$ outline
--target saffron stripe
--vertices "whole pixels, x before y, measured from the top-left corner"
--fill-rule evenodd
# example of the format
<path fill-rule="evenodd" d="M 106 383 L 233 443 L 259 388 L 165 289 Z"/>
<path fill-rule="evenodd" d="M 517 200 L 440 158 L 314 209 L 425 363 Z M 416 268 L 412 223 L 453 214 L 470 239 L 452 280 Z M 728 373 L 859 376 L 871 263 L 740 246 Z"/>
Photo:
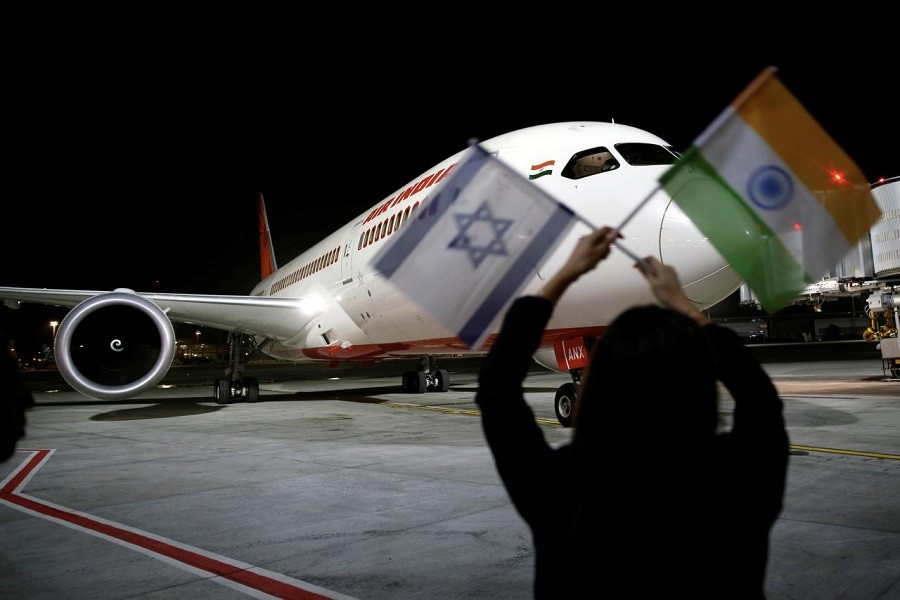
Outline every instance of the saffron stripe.
<path fill-rule="evenodd" d="M 538 170 L 550 166 L 555 165 L 555 159 L 551 159 L 535 165 L 530 166 L 532 171 Z"/>
<path fill-rule="evenodd" d="M 815 193 L 815 197 L 832 215 L 847 240 L 854 243 L 868 232 L 880 213 L 867 181 L 859 168 L 775 75 L 774 69 L 768 69 L 758 77 L 758 84 L 747 97 L 739 97 L 734 104 L 734 108 L 744 122 L 754 129 L 782 159 L 807 188 Z M 835 181 L 834 174 L 837 170 L 843 177 L 843 181 Z"/>

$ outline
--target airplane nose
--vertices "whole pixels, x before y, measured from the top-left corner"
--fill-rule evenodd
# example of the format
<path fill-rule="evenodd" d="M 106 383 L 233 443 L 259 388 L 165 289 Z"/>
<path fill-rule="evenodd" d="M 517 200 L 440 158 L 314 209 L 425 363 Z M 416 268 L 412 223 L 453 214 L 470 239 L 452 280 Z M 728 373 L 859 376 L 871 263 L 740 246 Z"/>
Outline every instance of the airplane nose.
<path fill-rule="evenodd" d="M 660 260 L 676 269 L 687 297 L 702 308 L 707 308 L 726 298 L 738 289 L 743 282 L 709 241 L 671 198 L 666 208 L 660 225 L 659 248 Z"/>

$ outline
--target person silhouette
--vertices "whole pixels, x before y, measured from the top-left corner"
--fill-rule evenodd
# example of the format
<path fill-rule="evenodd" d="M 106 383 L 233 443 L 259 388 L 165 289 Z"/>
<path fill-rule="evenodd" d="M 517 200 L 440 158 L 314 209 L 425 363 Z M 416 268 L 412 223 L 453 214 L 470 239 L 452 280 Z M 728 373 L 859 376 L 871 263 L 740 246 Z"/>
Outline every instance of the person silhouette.
<path fill-rule="evenodd" d="M 21 376 L 17 360 L 12 353 L 10 345 L 10 338 L 0 329 L 0 462 L 5 461 L 11 457 L 19 440 L 25 436 L 26 419 L 25 414 L 26 410 L 34 405 L 34 398 Z"/>
<path fill-rule="evenodd" d="M 511 501 L 532 532 L 535 564 L 533 588 L 535 598 L 637 597 L 764 598 L 770 532 L 783 506 L 789 449 L 781 398 L 756 358 L 733 331 L 711 322 L 684 294 L 675 269 L 650 256 L 635 264 L 659 303 L 631 307 L 618 315 L 593 345 L 576 400 L 571 441 L 554 447 L 548 444 L 524 396 L 522 384 L 554 307 L 569 286 L 607 257 L 619 233 L 605 226 L 581 238 L 565 263 L 536 294 L 518 297 L 507 310 L 499 333 L 480 368 L 476 396 L 485 437 Z M 730 426 L 719 412 L 720 382 L 735 403 Z"/>

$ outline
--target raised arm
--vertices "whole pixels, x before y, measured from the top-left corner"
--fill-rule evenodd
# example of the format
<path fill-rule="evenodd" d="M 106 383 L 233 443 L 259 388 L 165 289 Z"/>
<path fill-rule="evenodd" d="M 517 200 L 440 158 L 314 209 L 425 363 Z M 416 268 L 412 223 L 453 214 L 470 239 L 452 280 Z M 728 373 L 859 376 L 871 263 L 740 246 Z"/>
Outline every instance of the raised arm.
<path fill-rule="evenodd" d="M 685 295 L 676 271 L 673 267 L 664 264 L 654 257 L 648 256 L 641 262 L 634 265 L 646 278 L 654 295 L 663 306 L 688 316 L 702 326 L 710 323 L 708 317 L 693 304 Z"/>
<path fill-rule="evenodd" d="M 555 305 L 567 288 L 585 273 L 595 268 L 598 264 L 610 254 L 610 247 L 615 240 L 622 237 L 620 233 L 608 226 L 604 226 L 580 238 L 576 246 L 565 263 L 544 285 L 538 292 L 538 296 L 548 300 Z"/>

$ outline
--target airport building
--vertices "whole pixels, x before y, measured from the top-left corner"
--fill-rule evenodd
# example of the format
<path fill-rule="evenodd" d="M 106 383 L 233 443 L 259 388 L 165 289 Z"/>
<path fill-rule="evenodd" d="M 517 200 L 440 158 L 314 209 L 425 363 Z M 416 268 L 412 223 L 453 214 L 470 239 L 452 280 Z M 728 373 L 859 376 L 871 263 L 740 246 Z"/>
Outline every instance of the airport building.
<path fill-rule="evenodd" d="M 757 300 L 748 286 L 744 285 L 730 297 L 710 309 L 710 316 L 717 322 L 732 328 L 751 343 L 782 343 L 852 341 L 879 346 L 885 359 L 892 358 L 898 341 L 898 317 L 895 307 L 900 299 L 900 176 L 872 183 L 872 193 L 882 212 L 881 218 L 870 230 L 869 235 L 860 240 L 829 273 L 824 274 L 821 280 L 809 285 L 797 298 L 793 305 L 769 316 L 760 308 Z M 895 353 L 900 356 L 900 347 Z"/>

